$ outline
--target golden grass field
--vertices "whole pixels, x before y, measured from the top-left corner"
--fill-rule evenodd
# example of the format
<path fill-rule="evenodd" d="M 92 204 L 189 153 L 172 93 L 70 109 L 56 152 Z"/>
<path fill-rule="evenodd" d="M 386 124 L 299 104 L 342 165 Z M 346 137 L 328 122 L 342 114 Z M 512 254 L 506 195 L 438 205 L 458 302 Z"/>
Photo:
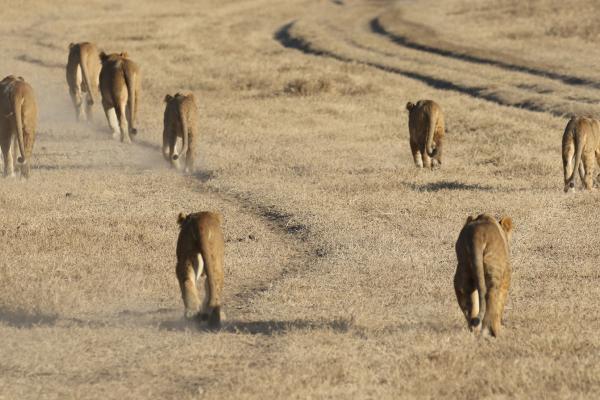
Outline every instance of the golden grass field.
<path fill-rule="evenodd" d="M 560 142 L 568 117 L 576 113 L 600 115 L 599 10 L 594 0 L 449 0 L 445 1 L 271 0 L 73 1 L 52 2 L 27 0 L 18 4 L 2 1 L 0 75 L 17 74 L 29 81 L 36 92 L 40 114 L 30 180 L 1 179 L 0 189 L 0 399 L 100 399 L 461 398 L 597 398 L 600 394 L 600 194 L 595 191 L 564 195 Z M 457 262 L 453 245 L 467 216 L 482 212 L 512 216 L 515 226 L 512 248 L 513 278 L 501 337 L 494 339 L 470 335 L 455 299 L 452 281 Z M 131 146 L 112 140 L 100 106 L 96 105 L 94 124 L 76 123 L 64 76 L 69 42 L 91 40 L 108 52 L 125 51 L 142 67 L 142 94 L 137 136 Z M 221 331 L 210 332 L 185 324 L 175 269 L 178 212 L 217 210 L 223 214 L 226 243 L 224 305 L 227 318 Z M 200 106 L 200 135 L 196 173 L 190 177 L 169 168 L 160 153 L 164 95 L 181 90 L 194 91 Z M 406 101 L 434 98 L 445 109 L 447 129 L 443 168 L 433 171 L 414 168 L 408 142 Z"/>

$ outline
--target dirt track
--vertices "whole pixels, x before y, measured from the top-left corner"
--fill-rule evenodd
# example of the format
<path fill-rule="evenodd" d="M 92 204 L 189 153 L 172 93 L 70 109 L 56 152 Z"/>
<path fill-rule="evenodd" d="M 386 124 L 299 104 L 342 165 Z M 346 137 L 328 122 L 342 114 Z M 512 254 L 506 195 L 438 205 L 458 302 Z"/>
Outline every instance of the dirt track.
<path fill-rule="evenodd" d="M 376 1 L 211 1 L 181 2 L 68 2 L 59 10 L 35 0 L 5 12 L 0 75 L 22 74 L 35 88 L 41 112 L 31 180 L 0 180 L 0 394 L 1 398 L 365 398 L 596 397 L 600 391 L 598 230 L 598 192 L 563 195 L 559 144 L 568 114 L 599 112 L 599 75 L 591 68 L 596 52 L 593 42 L 579 38 L 580 46 L 568 47 L 571 37 L 543 39 L 519 30 L 518 50 L 511 53 L 498 25 L 490 24 L 489 45 L 467 40 L 471 31 L 486 31 L 461 0 L 448 1 L 438 12 L 426 15 L 406 2 Z M 513 216 L 516 228 L 512 250 L 514 273 L 502 338 L 476 339 L 468 333 L 453 295 L 452 278 L 455 266 L 454 242 L 467 215 L 485 211 Z M 80 40 L 92 40 L 108 51 L 126 50 L 143 69 L 139 135 L 130 147 L 112 140 L 99 106 L 92 125 L 76 124 L 64 76 L 68 43 Z M 181 322 L 183 309 L 174 272 L 178 211 L 218 210 L 225 215 L 226 257 L 225 306 L 227 321 L 221 333 L 201 332 Z M 160 153 L 164 94 L 191 89 L 200 100 L 199 172 L 188 177 L 168 168 Z M 404 105 L 421 98 L 436 98 L 447 112 L 448 134 L 444 165 L 440 171 L 417 171 L 411 163 Z M 497 5 L 497 19 L 517 6 L 504 0 Z M 548 61 L 553 50 L 558 60 L 579 55 L 572 64 Z M 462 24 L 455 37 L 447 33 L 454 19 Z"/>

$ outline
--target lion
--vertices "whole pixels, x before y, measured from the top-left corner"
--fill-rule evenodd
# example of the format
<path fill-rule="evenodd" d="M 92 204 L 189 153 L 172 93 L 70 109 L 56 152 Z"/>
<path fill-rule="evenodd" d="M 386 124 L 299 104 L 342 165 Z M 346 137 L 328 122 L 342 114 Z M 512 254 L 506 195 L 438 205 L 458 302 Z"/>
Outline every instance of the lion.
<path fill-rule="evenodd" d="M 459 235 L 455 246 L 458 262 L 454 283 L 457 300 L 471 330 L 477 332 L 483 331 L 484 334 L 499 335 L 503 313 L 511 280 L 510 250 L 509 245 L 512 236 L 513 224 L 511 217 L 503 217 L 499 221 L 487 214 L 482 214 L 474 218 L 469 216 Z"/>
<path fill-rule="evenodd" d="M 69 50 L 68 60 L 66 68 L 66 77 L 69 88 L 70 95 L 75 109 L 77 121 L 81 121 L 87 116 L 87 120 L 91 122 L 93 118 L 92 107 L 95 101 L 94 97 L 98 95 L 99 77 L 101 64 L 98 51 L 95 44 L 88 42 L 83 42 L 79 43 L 70 43 Z"/>
<path fill-rule="evenodd" d="M 415 164 L 419 168 L 433 168 L 436 164 L 441 166 L 442 162 L 442 144 L 445 133 L 444 117 L 441 107 L 435 102 L 431 100 L 420 100 L 415 104 L 408 102 L 405 107 L 409 112 L 409 123 L 410 145 Z"/>
<path fill-rule="evenodd" d="M 564 192 L 575 191 L 577 171 L 587 190 L 593 190 L 593 176 L 596 163 L 600 164 L 600 121 L 592 118 L 580 117 L 573 117 L 568 122 L 563 135 L 562 144 L 562 154 L 564 177 Z"/>
<path fill-rule="evenodd" d="M 179 155 L 176 152 L 176 145 L 177 137 L 182 137 L 182 144 L 181 155 L 185 154 L 186 160 L 185 173 L 193 172 L 196 140 L 197 135 L 198 113 L 195 96 L 191 93 L 187 94 L 176 93 L 174 96 L 166 95 L 164 99 L 166 104 L 164 114 L 163 147 L 163 156 L 177 168 Z"/>
<path fill-rule="evenodd" d="M 102 97 L 102 103 L 109 125 L 113 132 L 113 137 L 116 139 L 120 132 L 121 142 L 131 143 L 130 134 L 133 135 L 137 134 L 136 124 L 140 91 L 141 80 L 140 71 L 138 65 L 128 58 L 127 52 L 107 54 L 101 51 L 100 56 L 102 66 L 100 74 L 100 89 Z"/>
<path fill-rule="evenodd" d="M 221 317 L 221 296 L 223 284 L 224 242 L 221 226 L 222 218 L 220 214 L 212 212 L 199 212 L 187 215 L 179 214 L 177 221 L 180 226 L 180 231 L 177 243 L 177 259 L 176 274 L 178 279 L 185 308 L 184 316 L 189 320 L 197 317 L 201 320 L 208 320 L 209 326 L 215 328 L 220 327 Z M 197 287 L 201 277 L 205 277 L 205 295 L 201 307 Z"/>
<path fill-rule="evenodd" d="M 20 154 L 17 160 L 21 165 L 21 176 L 25 178 L 29 177 L 30 169 L 29 160 L 32 153 L 37 125 L 37 105 L 33 89 L 23 78 L 10 75 L 0 81 L 0 146 L 3 154 L 4 164 L 4 176 L 15 177 L 15 166 L 13 156 L 14 148 L 18 145 Z"/>

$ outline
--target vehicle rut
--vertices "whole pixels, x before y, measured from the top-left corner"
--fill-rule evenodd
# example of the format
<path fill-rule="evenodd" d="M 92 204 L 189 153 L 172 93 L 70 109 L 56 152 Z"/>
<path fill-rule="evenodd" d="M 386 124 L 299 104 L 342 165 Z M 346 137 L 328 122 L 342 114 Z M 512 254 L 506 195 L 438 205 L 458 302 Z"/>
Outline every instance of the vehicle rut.
<path fill-rule="evenodd" d="M 293 35 L 290 31 L 298 21 L 294 20 L 283 25 L 276 31 L 273 37 L 277 41 L 284 47 L 301 51 L 306 54 L 317 56 L 331 58 L 343 62 L 369 66 L 389 73 L 393 73 L 399 75 L 422 82 L 428 86 L 440 90 L 450 90 L 476 98 L 500 105 L 524 109 L 531 111 L 548 113 L 555 116 L 562 117 L 566 114 L 571 114 L 570 110 L 560 109 L 549 109 L 543 105 L 530 100 L 526 100 L 518 102 L 511 102 L 506 100 L 494 92 L 489 92 L 487 87 L 479 86 L 469 86 L 460 84 L 433 76 L 377 62 L 362 60 L 338 54 L 332 51 L 319 48 L 303 38 Z"/>
<path fill-rule="evenodd" d="M 386 29 L 381 22 L 380 17 L 375 17 L 369 21 L 369 26 L 372 32 L 387 38 L 398 45 L 412 49 L 445 57 L 477 64 L 483 64 L 498 67 L 507 70 L 520 72 L 549 79 L 555 80 L 568 85 L 579 86 L 586 86 L 596 88 L 600 88 L 600 82 L 595 80 L 547 70 L 531 66 L 508 62 L 496 59 L 468 53 L 466 51 L 454 50 L 448 48 L 431 46 L 427 44 L 421 43 L 408 36 L 394 33 Z"/>

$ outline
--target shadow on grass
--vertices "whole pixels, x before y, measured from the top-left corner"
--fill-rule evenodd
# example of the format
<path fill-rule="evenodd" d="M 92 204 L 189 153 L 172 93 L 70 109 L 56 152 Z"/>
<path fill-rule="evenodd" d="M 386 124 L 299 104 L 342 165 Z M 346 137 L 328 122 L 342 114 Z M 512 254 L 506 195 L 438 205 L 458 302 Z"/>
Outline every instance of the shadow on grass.
<path fill-rule="evenodd" d="M 96 171 L 110 168 L 111 166 L 107 165 L 105 166 L 101 166 L 89 164 L 85 165 L 83 164 L 63 165 L 41 164 L 36 165 L 32 165 L 32 169 L 37 170 L 53 171 L 68 170 L 80 170 L 85 171 L 92 170 L 96 170 Z"/>
<path fill-rule="evenodd" d="M 204 332 L 214 331 L 255 335 L 260 334 L 269 336 L 279 334 L 283 334 L 294 331 L 307 330 L 331 330 L 337 333 L 346 333 L 353 329 L 353 324 L 351 320 L 345 319 L 335 319 L 330 321 L 322 320 L 305 320 L 301 319 L 289 320 L 244 321 L 224 321 L 219 329 L 212 329 L 204 322 L 190 321 L 184 319 L 165 321 L 159 325 L 161 330 L 182 331 L 192 329 Z"/>
<path fill-rule="evenodd" d="M 191 175 L 199 181 L 203 183 L 205 183 L 217 177 L 217 176 L 216 172 L 208 170 L 199 170 L 201 171 L 196 171 Z"/>
<path fill-rule="evenodd" d="M 424 184 L 409 184 L 412 190 L 419 191 L 426 191 L 435 192 L 443 190 L 457 190 L 480 191 L 491 191 L 495 189 L 490 185 L 471 184 L 454 181 L 440 181 Z"/>
<path fill-rule="evenodd" d="M 24 311 L 10 310 L 4 308 L 0 308 L 0 322 L 7 325 L 18 328 L 30 328 L 34 326 L 51 326 L 55 325 L 58 319 L 58 315 L 47 315 L 36 313 L 29 313 Z"/>

